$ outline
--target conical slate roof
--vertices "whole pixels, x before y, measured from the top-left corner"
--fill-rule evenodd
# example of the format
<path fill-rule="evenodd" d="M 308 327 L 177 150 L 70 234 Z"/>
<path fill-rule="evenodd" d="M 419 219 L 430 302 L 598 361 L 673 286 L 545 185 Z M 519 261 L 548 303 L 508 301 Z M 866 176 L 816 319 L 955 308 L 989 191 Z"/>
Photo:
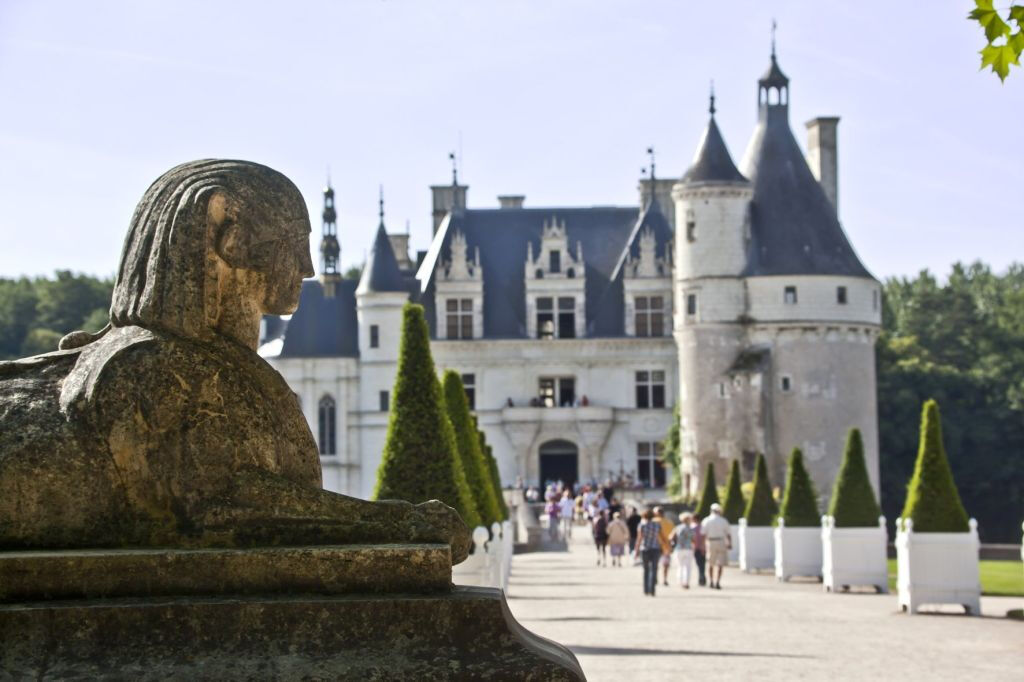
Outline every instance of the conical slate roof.
<path fill-rule="evenodd" d="M 788 77 L 783 73 L 778 65 L 776 57 L 773 50 L 771 57 L 771 63 L 769 67 L 759 80 L 760 85 L 768 87 L 779 87 L 788 85 L 789 81 Z"/>
<path fill-rule="evenodd" d="M 712 115 L 704 132 L 691 165 L 682 178 L 682 182 L 686 184 L 717 182 L 747 182 L 746 178 L 739 172 L 732 160 L 715 120 Z"/>
<path fill-rule="evenodd" d="M 741 171 L 754 185 L 751 213 L 751 239 L 745 276 L 780 275 L 838 275 L 871 278 L 870 274 L 857 257 L 840 224 L 834 207 L 810 169 L 790 129 L 786 104 L 762 104 L 758 123 L 741 164 Z M 766 79 L 776 71 L 781 75 L 774 58 Z"/>
<path fill-rule="evenodd" d="M 362 294 L 372 292 L 407 292 L 408 290 L 403 281 L 397 261 L 382 221 L 378 228 L 374 243 L 366 261 L 356 294 Z"/>

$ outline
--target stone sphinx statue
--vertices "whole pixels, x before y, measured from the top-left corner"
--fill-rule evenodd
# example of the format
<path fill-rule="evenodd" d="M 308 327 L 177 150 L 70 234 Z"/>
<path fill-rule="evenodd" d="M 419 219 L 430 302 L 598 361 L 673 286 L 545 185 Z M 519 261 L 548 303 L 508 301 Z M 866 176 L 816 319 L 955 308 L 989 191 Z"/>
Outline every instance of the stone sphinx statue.
<path fill-rule="evenodd" d="M 75 331 L 62 340 L 60 351 L 0 364 L 0 550 L 65 548 L 168 547 L 192 548 L 363 543 L 448 543 L 454 564 L 465 558 L 471 539 L 455 511 L 436 500 L 417 505 L 397 501 L 369 502 L 323 491 L 317 447 L 295 397 L 281 376 L 255 353 L 261 314 L 290 314 L 297 306 L 302 279 L 313 275 L 308 246 L 310 227 L 306 207 L 296 187 L 281 173 L 251 162 L 208 160 L 185 163 L 165 173 L 146 191 L 134 214 L 122 253 L 107 328 L 95 335 Z"/>

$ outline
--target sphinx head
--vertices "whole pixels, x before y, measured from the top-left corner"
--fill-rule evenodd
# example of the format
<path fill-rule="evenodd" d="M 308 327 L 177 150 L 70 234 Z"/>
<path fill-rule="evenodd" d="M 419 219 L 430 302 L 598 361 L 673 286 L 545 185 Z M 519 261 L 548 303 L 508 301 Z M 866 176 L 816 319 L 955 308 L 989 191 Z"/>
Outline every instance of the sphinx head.
<path fill-rule="evenodd" d="M 297 188 L 284 175 L 262 165 L 243 161 L 205 160 L 183 164 L 165 173 L 150 186 L 135 210 L 123 249 L 111 307 L 111 321 L 114 326 L 135 325 L 199 339 L 219 333 L 249 343 L 261 314 L 287 314 L 297 307 L 302 279 L 313 275 L 308 243 L 310 227 L 306 206 Z"/>

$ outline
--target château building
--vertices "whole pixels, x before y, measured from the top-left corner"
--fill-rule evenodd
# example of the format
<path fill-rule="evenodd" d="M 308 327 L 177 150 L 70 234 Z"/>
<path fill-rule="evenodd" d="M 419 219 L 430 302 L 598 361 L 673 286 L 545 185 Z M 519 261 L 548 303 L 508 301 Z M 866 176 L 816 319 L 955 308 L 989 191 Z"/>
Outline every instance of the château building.
<path fill-rule="evenodd" d="M 840 462 L 847 429 L 862 429 L 871 478 L 878 489 L 878 450 L 874 345 L 880 328 L 880 285 L 859 261 L 838 220 L 836 117 L 808 121 L 808 153 L 802 154 L 788 121 L 789 83 L 772 52 L 770 67 L 758 82 L 758 119 L 740 166 L 735 166 L 716 123 L 713 94 L 708 122 L 689 170 L 670 180 L 650 175 L 640 181 L 640 206 L 527 208 L 523 196 L 500 196 L 498 208 L 474 208 L 453 170 L 452 184 L 433 186 L 433 239 L 428 250 L 410 258 L 407 235 L 386 232 L 383 207 L 373 246 L 358 281 L 341 277 L 333 188 L 324 189 L 321 276 L 304 282 L 299 309 L 290 319 L 266 318 L 261 353 L 293 386 L 320 446 L 325 488 L 363 497 L 371 495 L 385 439 L 397 363 L 402 305 L 412 300 L 425 306 L 437 369 L 461 372 L 471 405 L 495 452 L 503 482 L 588 481 L 631 475 L 647 487 L 661 488 L 668 476 L 658 457 L 677 402 L 680 411 L 682 458 L 680 474 L 685 490 L 695 494 L 708 461 L 722 477 L 735 457 L 750 477 L 757 452 L 766 454 L 774 483 L 781 484 L 788 451 L 801 446 L 818 489 L 826 496 Z"/>

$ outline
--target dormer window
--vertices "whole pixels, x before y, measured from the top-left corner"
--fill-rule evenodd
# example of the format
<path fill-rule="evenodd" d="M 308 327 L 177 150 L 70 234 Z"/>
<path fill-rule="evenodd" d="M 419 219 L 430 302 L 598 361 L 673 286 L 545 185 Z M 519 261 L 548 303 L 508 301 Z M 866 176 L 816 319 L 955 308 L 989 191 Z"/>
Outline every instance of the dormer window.
<path fill-rule="evenodd" d="M 538 297 L 536 304 L 536 318 L 537 338 L 542 339 L 550 339 L 554 338 L 554 324 L 553 301 L 552 297 Z"/>
<path fill-rule="evenodd" d="M 469 298 L 459 299 L 451 298 L 446 300 L 446 339 L 473 339 L 473 300 Z"/>
<path fill-rule="evenodd" d="M 561 271 L 560 262 L 561 264 L 560 251 L 553 250 L 549 254 L 549 271 L 552 273 L 558 273 Z"/>
<path fill-rule="evenodd" d="M 559 297 L 558 302 L 558 338 L 575 338 L 575 299 L 571 297 Z"/>
<path fill-rule="evenodd" d="M 639 337 L 664 337 L 665 323 L 664 296 L 636 296 L 635 301 L 635 334 Z"/>
<path fill-rule="evenodd" d="M 797 302 L 797 288 L 794 286 L 786 286 L 784 289 L 784 303 L 788 305 L 795 305 Z"/>

